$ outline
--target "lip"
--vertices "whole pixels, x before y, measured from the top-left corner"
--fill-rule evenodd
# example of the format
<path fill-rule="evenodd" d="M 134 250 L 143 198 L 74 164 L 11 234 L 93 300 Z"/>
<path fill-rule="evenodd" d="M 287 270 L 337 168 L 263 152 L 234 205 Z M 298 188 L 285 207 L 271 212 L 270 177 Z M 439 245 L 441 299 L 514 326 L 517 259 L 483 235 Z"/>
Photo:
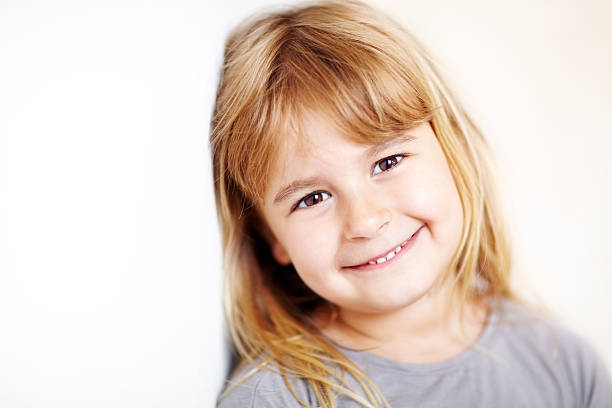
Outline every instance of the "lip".
<path fill-rule="evenodd" d="M 402 248 L 393 258 L 385 262 L 378 264 L 372 264 L 366 263 L 358 265 L 346 267 L 342 268 L 346 270 L 367 271 L 374 270 L 378 269 L 383 268 L 394 263 L 398 259 L 404 255 L 414 244 L 418 238 L 422 229 L 423 229 L 424 225 L 422 225 L 408 240 L 406 244 Z M 391 248 L 387 253 L 391 251 Z"/>

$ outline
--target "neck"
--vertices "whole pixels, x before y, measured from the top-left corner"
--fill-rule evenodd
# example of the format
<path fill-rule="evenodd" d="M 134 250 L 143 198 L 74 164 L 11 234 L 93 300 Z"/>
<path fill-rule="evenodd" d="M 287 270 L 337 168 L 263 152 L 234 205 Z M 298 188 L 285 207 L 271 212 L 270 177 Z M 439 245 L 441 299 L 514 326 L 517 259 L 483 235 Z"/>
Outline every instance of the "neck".
<path fill-rule="evenodd" d="M 400 361 L 425 363 L 443 360 L 459 353 L 475 342 L 484 327 L 487 311 L 482 304 L 465 303 L 463 321 L 461 320 L 460 311 L 461 300 L 459 294 L 452 290 L 452 283 L 445 283 L 406 307 L 386 313 L 370 314 L 341 309 L 337 321 L 323 331 L 333 340 L 348 347 L 369 349 L 372 353 Z"/>

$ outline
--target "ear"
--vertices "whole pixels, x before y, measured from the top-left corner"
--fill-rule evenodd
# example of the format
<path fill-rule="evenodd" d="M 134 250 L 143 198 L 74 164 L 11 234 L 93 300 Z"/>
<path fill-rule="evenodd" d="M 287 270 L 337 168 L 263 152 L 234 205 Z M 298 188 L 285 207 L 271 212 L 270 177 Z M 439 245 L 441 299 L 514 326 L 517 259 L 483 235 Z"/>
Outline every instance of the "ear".
<path fill-rule="evenodd" d="M 273 239 L 273 243 L 271 244 L 272 254 L 274 258 L 279 264 L 283 265 L 287 265 L 291 264 L 291 259 L 286 251 L 280 243 L 275 239 Z"/>

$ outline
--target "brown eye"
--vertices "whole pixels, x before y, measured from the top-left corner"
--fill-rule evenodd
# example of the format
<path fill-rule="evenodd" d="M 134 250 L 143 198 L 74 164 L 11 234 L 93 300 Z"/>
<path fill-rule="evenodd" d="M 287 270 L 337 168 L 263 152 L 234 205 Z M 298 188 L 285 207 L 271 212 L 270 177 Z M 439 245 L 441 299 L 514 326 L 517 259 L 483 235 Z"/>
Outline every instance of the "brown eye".
<path fill-rule="evenodd" d="M 382 161 L 382 163 L 381 170 L 384 171 L 390 168 L 398 163 L 398 160 L 394 157 L 390 158 L 387 158 Z"/>
<path fill-rule="evenodd" d="M 305 197 L 298 202 L 295 208 L 302 208 L 314 206 L 320 202 L 324 201 L 331 197 L 330 193 L 322 192 L 315 192 Z"/>
<path fill-rule="evenodd" d="M 386 171 L 397 165 L 404 157 L 403 155 L 394 155 L 383 159 L 376 163 L 376 165 L 373 170 L 372 175 L 374 175 L 384 171 Z"/>
<path fill-rule="evenodd" d="M 316 204 L 322 200 L 322 198 L 321 193 L 316 193 L 309 196 L 305 199 L 305 203 L 307 206 L 311 206 Z"/>

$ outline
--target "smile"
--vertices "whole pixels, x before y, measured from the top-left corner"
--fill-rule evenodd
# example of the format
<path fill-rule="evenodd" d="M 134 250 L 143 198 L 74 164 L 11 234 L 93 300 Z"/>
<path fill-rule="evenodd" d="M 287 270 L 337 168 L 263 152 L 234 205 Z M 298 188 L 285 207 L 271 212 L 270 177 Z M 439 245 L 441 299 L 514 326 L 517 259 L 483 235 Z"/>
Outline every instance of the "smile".
<path fill-rule="evenodd" d="M 421 226 L 413 235 L 392 249 L 361 264 L 353 266 L 347 267 L 351 269 L 364 270 L 368 270 L 376 268 L 382 266 L 389 263 L 399 255 L 403 254 L 411 247 L 418 236 L 420 231 L 425 226 Z"/>

